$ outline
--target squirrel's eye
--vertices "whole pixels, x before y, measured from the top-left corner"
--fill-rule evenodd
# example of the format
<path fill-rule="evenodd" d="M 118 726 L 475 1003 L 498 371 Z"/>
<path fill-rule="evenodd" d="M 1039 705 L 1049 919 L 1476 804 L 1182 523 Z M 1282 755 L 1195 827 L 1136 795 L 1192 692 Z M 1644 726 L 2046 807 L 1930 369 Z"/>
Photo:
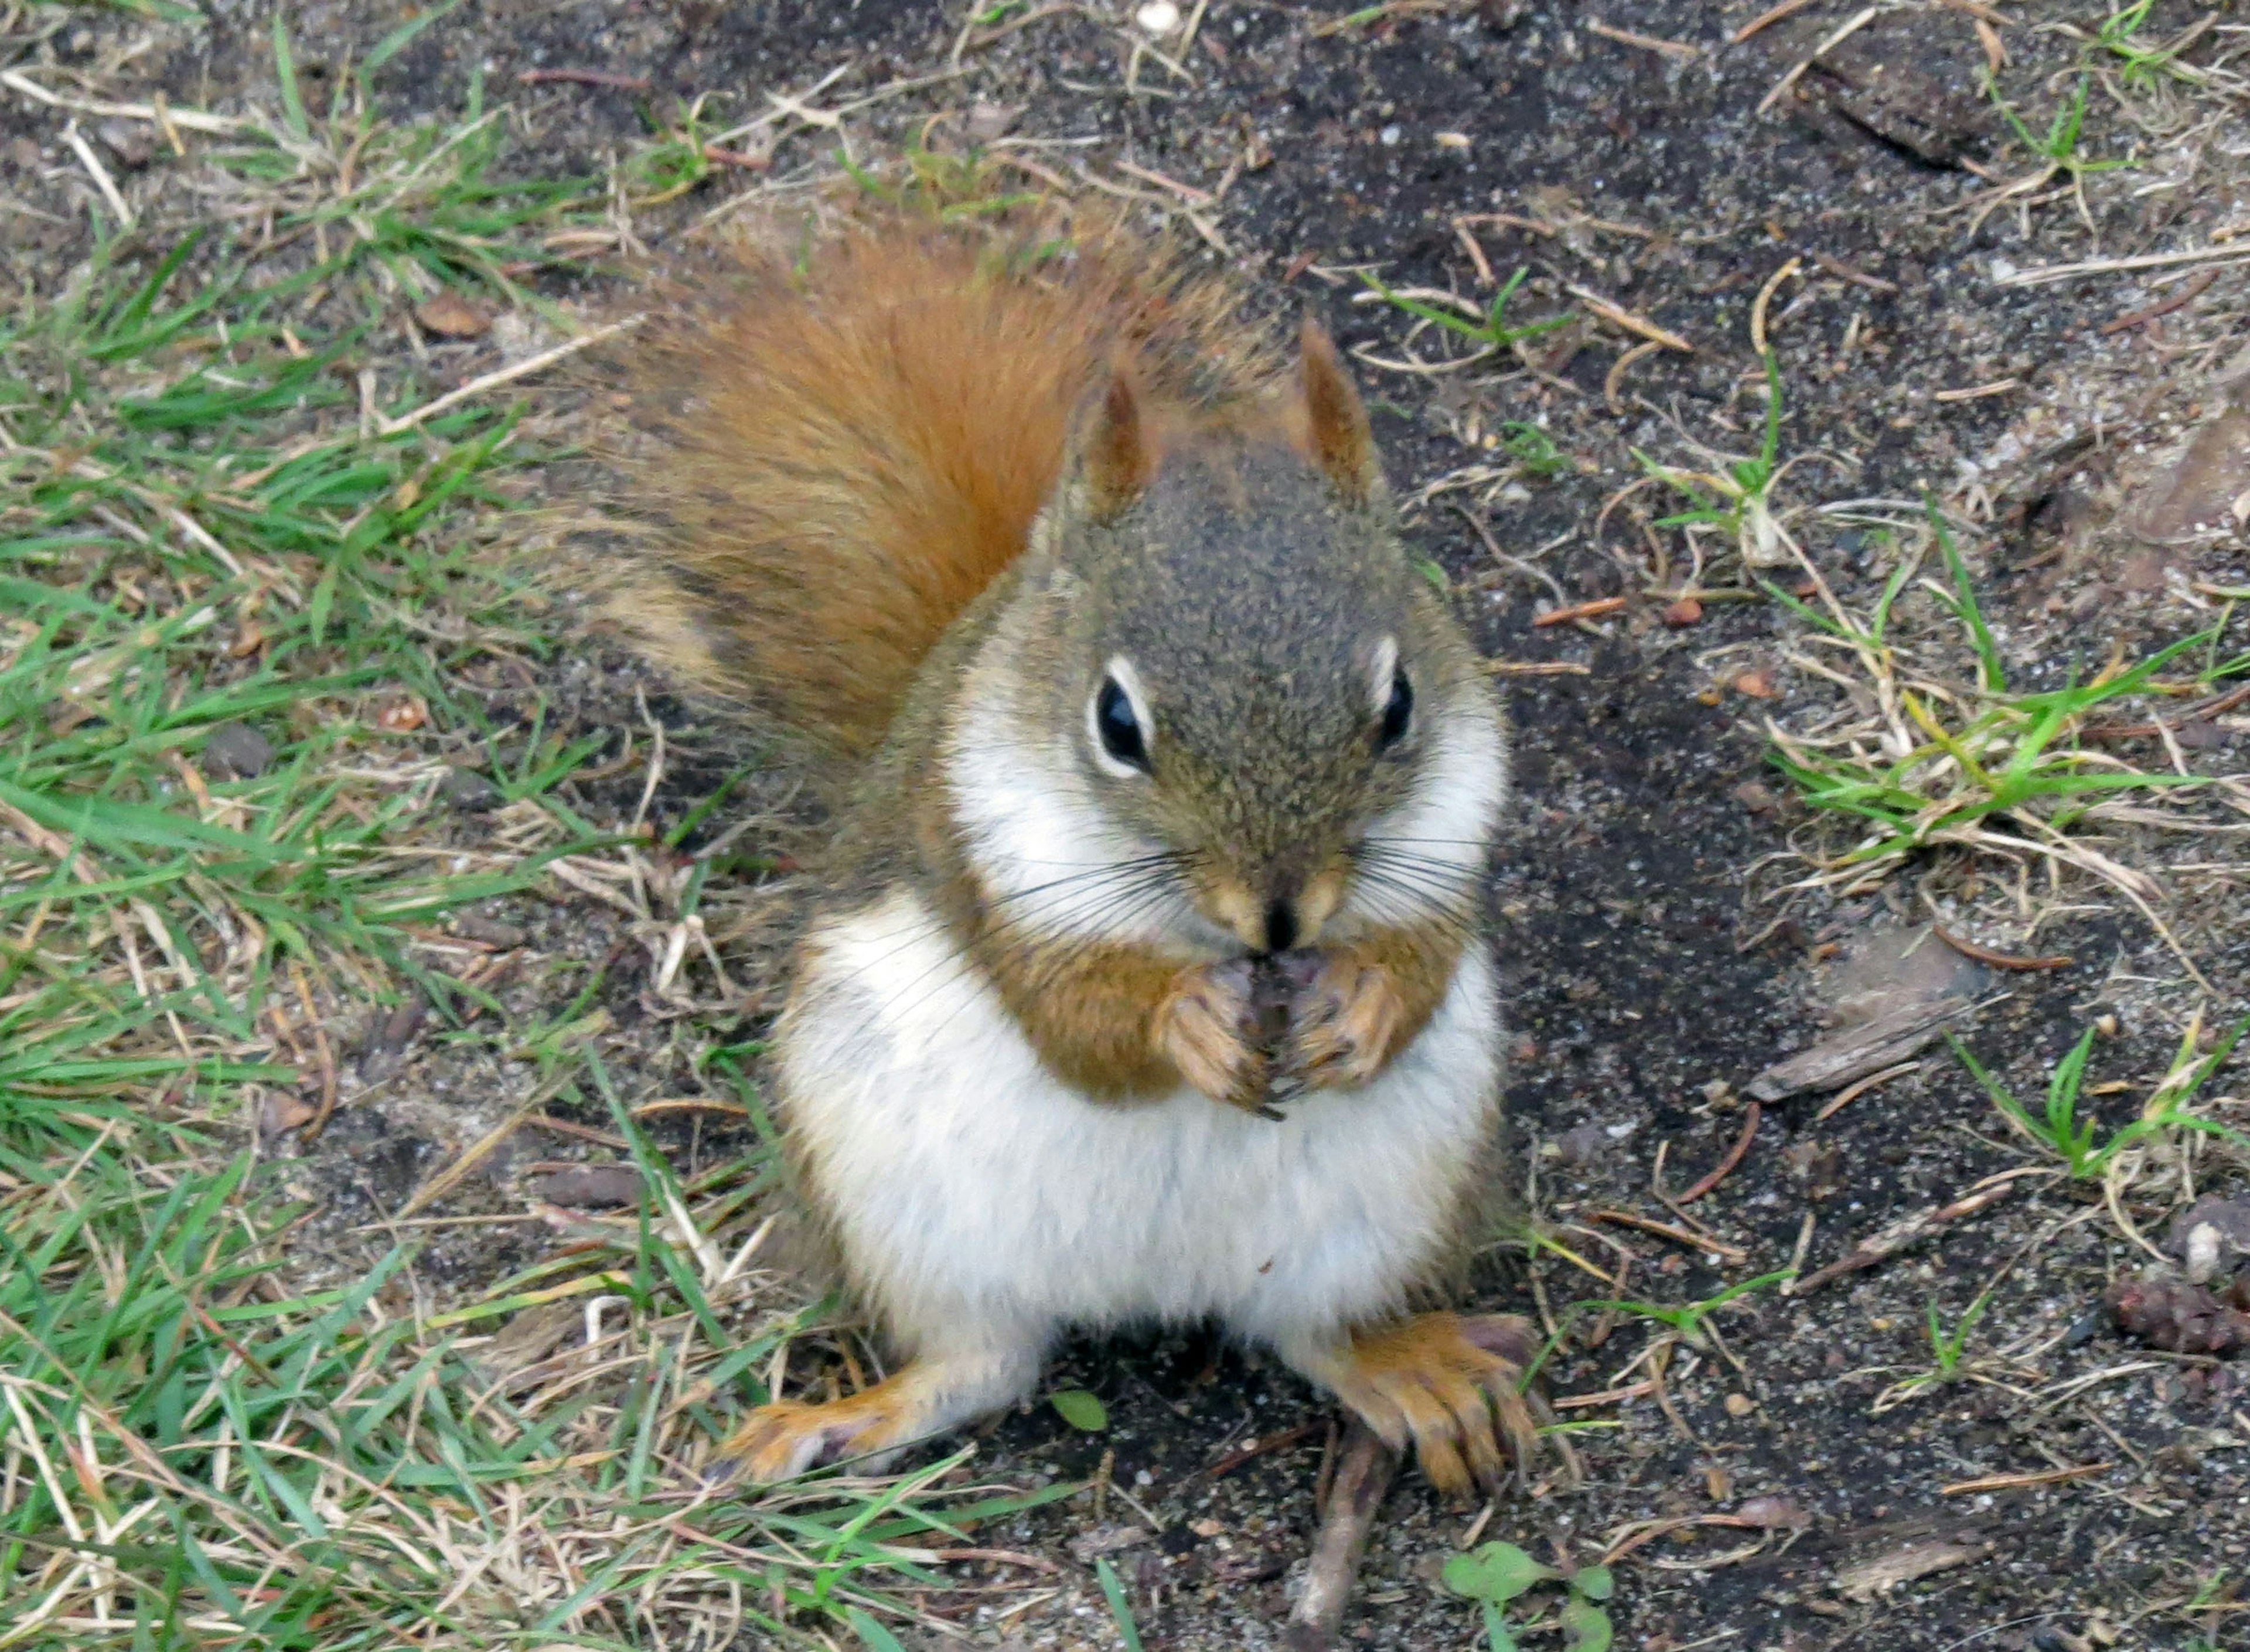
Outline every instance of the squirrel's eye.
<path fill-rule="evenodd" d="M 1093 719 L 1102 750 L 1115 762 L 1146 773 L 1150 769 L 1144 735 L 1128 694 L 1114 677 L 1105 678 L 1095 698 Z"/>
<path fill-rule="evenodd" d="M 1384 711 L 1377 738 L 1377 750 L 1386 751 L 1397 746 L 1405 737 L 1411 724 L 1414 699 L 1411 685 L 1404 671 L 1394 672 L 1391 692 Z"/>

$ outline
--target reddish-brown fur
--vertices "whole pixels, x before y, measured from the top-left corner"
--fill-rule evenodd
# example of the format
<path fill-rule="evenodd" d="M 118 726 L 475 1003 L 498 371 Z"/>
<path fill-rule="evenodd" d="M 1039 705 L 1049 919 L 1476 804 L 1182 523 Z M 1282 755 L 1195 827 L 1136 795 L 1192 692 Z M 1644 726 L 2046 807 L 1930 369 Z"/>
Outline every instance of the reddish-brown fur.
<path fill-rule="evenodd" d="M 779 257 L 749 256 L 742 272 L 658 326 L 637 353 L 634 383 L 638 450 L 630 459 L 639 576 L 620 582 L 618 608 L 659 658 L 689 683 L 752 703 L 784 729 L 848 761 L 879 745 L 921 661 L 950 622 L 1017 556 L 1059 472 L 1072 424 L 1091 393 L 1116 371 L 1141 442 L 1261 400 L 1271 376 L 1256 335 L 1234 319 L 1231 289 L 1189 277 L 1115 225 L 1081 224 L 1066 255 L 1028 236 L 895 225 L 830 237 L 798 268 Z M 1156 456 L 1145 449 L 1108 456 L 1142 480 Z"/>

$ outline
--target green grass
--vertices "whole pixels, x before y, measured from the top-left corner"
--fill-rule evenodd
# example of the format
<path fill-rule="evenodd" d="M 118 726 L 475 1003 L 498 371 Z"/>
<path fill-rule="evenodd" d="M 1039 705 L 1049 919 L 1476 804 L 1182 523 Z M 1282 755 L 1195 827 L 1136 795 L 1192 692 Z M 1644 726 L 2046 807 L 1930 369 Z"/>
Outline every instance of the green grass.
<path fill-rule="evenodd" d="M 1602 1299 L 1581 1301 L 1574 1305 L 1581 1311 L 1621 1312 L 1662 1325 L 1680 1340 L 1698 1347 L 1704 1344 L 1711 1318 L 1719 1310 L 1759 1291 L 1793 1277 L 1791 1270 L 1785 1270 L 1768 1273 L 1730 1285 L 1706 1298 L 1685 1304 L 1670 1304 L 1636 1300 Z"/>
<path fill-rule="evenodd" d="M 1773 563 L 1778 528 L 1770 506 L 1770 494 L 1784 467 L 1779 458 L 1783 410 L 1782 383 L 1777 358 L 1770 350 L 1763 360 L 1766 392 L 1759 451 L 1752 456 L 1721 461 L 1724 469 L 1710 472 L 1691 472 L 1662 465 L 1636 449 L 1632 452 L 1648 478 L 1686 497 L 1688 507 L 1657 520 L 1653 525 L 1659 528 L 1712 529 L 1736 543 L 1747 568 Z"/>
<path fill-rule="evenodd" d="M 610 742 L 567 727 L 535 685 L 567 639 L 507 551 L 514 512 L 565 441 L 523 409 L 476 403 L 409 423 L 438 389 L 408 356 L 382 353 L 401 307 L 446 286 L 571 327 L 536 278 L 604 238 L 612 179 L 537 176 L 511 148 L 509 112 L 475 103 L 455 122 L 386 126 L 365 105 L 378 46 L 336 111 L 307 109 L 280 34 L 280 119 L 196 153 L 272 207 L 271 229 L 188 228 L 104 243 L 79 281 L 22 300 L 0 323 L 0 1646 L 46 1649 L 645 1646 L 701 1621 L 786 1646 L 894 1647 L 907 1587 L 942 1586 L 930 1552 L 983 1521 L 1056 1496 L 953 1483 L 961 1455 L 907 1475 L 719 1498 L 697 1493 L 681 1465 L 821 1313 L 766 1302 L 746 1250 L 777 1173 L 770 1146 L 682 1184 L 609 1072 L 593 988 L 516 1022 L 493 995 L 434 968 L 417 934 L 468 904 L 536 891 L 556 857 L 623 853 L 569 787 Z M 260 1098 L 319 1098 L 336 1029 L 412 993 L 438 1006 L 440 1039 L 528 1063 L 539 1096 L 607 1111 L 647 1190 L 637 1211 L 576 1224 L 535 1265 L 425 1311 L 412 1233 L 342 1286 L 299 1289 L 302 1208 L 257 1137 Z M 512 1388 L 487 1338 L 521 1314 L 583 1315 L 598 1298 L 613 1340 L 549 1385 Z M 628 189 L 694 187 L 694 117 L 620 163 Z M 481 773 L 500 797 L 488 815 L 457 815 L 438 791 L 450 766 Z M 702 1077 L 761 1117 L 732 1050 L 705 1051 Z M 467 685 L 496 671 L 528 684 L 503 720 Z M 247 774 L 213 759 L 247 728 L 270 755 Z M 652 827 L 676 845 L 694 814 Z"/>
<path fill-rule="evenodd" d="M 1567 313 L 1520 324 L 1511 323 L 1505 318 L 1508 302 L 1529 273 L 1528 268 L 1518 268 L 1501 284 L 1483 314 L 1474 319 L 1394 290 L 1372 275 L 1364 276 L 1369 289 L 1400 311 L 1466 339 L 1477 347 L 1477 354 L 1512 352 L 1522 342 L 1567 325 L 1571 318 Z"/>
<path fill-rule="evenodd" d="M 2201 1022 L 2192 1022 L 2162 1080 L 2154 1087 L 2139 1117 L 2104 1135 L 2101 1120 L 2080 1114 L 2081 1093 L 2087 1065 L 2099 1029 L 2091 1027 L 2053 1070 L 2043 1109 L 2036 1114 L 1996 1079 L 1956 1036 L 1946 1035 L 1956 1054 L 2011 1125 L 2037 1146 L 2059 1160 L 2073 1180 L 2101 1180 L 2136 1145 L 2198 1134 L 2222 1139 L 2239 1149 L 2250 1149 L 2250 1139 L 2191 1109 L 2196 1097 L 2250 1029 L 2247 1018 L 2220 1036 L 2208 1054 L 2196 1053 Z"/>
<path fill-rule="evenodd" d="M 1930 845 L 1952 844 L 2005 855 L 2030 853 L 2078 865 L 2111 882 L 2141 904 L 2154 887 L 2148 878 L 2088 850 L 2071 836 L 2105 801 L 2129 795 L 2151 799 L 2208 785 L 2199 776 L 2143 772 L 2078 738 L 2093 713 L 2164 686 L 2159 672 L 2203 650 L 2191 686 L 2207 685 L 2250 668 L 2250 659 L 2219 657 L 2225 621 L 2124 666 L 2057 690 L 2018 692 L 1949 527 L 1932 510 L 1929 532 L 1947 578 L 1922 578 L 1919 588 L 1953 619 L 1973 663 L 1974 682 L 1951 685 L 1903 649 L 1893 635 L 1893 609 L 1921 569 L 1922 551 L 1903 553 L 1880 595 L 1864 616 L 1848 612 L 1821 586 L 1826 613 L 1769 584 L 1767 592 L 1851 659 L 1879 709 L 1869 726 L 1812 739 L 1775 726 L 1770 759 L 1811 807 L 1866 829 L 1860 842 L 1822 863 L 1825 876 L 1846 878 L 1888 869 Z"/>

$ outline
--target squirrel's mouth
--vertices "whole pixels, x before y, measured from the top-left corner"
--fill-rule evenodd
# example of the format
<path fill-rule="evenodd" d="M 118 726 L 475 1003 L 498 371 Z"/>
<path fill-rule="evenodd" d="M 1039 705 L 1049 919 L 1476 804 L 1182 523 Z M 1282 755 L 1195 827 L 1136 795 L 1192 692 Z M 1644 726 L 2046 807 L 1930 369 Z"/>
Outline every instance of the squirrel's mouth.
<path fill-rule="evenodd" d="M 1208 919 L 1233 935 L 1253 955 L 1266 956 L 1313 945 L 1342 902 L 1346 874 L 1342 864 L 1329 864 L 1309 876 L 1274 871 L 1256 878 L 1230 874 L 1208 878 L 1197 892 L 1196 904 Z"/>

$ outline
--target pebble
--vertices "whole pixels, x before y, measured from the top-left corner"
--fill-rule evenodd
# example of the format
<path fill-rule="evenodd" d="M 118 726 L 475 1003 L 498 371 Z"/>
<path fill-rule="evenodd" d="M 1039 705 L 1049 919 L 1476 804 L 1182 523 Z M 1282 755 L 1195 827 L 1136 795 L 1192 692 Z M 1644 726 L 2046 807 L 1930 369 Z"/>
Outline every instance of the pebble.
<path fill-rule="evenodd" d="M 1136 10 L 1134 19 L 1139 27 L 1149 35 L 1162 37 L 1172 33 L 1181 25 L 1181 13 L 1174 0 L 1149 0 Z"/>
<path fill-rule="evenodd" d="M 207 735 L 202 753 L 202 766 L 206 777 L 219 780 L 248 779 L 260 775 L 272 762 L 275 752 L 270 741 L 253 726 L 235 721 L 217 726 Z"/>

